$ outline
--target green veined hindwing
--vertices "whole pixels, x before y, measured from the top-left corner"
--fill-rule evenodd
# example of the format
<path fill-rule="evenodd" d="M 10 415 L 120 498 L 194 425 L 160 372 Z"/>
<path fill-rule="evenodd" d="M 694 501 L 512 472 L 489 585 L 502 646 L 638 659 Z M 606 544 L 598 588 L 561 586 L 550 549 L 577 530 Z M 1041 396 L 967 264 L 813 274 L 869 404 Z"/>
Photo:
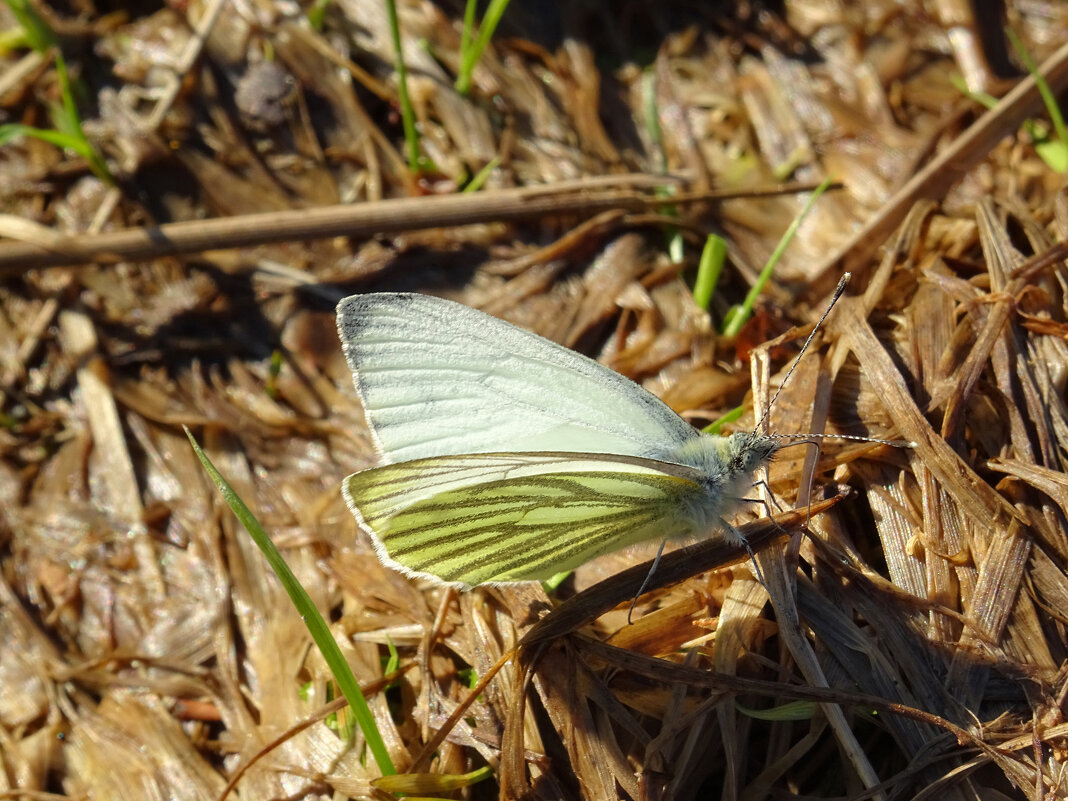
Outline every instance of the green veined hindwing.
<path fill-rule="evenodd" d="M 689 534 L 704 524 L 700 513 L 703 491 L 697 474 L 689 468 L 631 457 L 607 457 L 593 454 L 511 453 L 447 456 L 408 461 L 360 472 L 345 479 L 344 494 L 362 526 L 371 534 L 383 561 L 406 573 L 462 585 L 543 579 L 576 566 L 598 555 L 639 541 Z"/>

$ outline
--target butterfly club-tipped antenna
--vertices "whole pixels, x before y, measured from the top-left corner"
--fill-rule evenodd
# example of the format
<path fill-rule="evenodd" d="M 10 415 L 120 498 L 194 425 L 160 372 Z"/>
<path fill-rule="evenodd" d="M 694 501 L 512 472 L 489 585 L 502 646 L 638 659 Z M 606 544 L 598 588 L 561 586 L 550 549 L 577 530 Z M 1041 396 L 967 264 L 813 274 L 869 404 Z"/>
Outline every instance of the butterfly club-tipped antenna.
<path fill-rule="evenodd" d="M 776 390 L 760 418 L 754 426 L 753 432 L 757 433 L 764 426 L 779 395 L 788 382 L 804 355 L 813 340 L 844 291 L 851 278 L 851 274 L 846 271 L 841 278 L 825 310 L 803 344 L 801 350 Z M 770 435 L 777 438 L 777 435 Z"/>
<path fill-rule="evenodd" d="M 778 397 L 794 372 L 811 343 L 843 293 L 851 278 L 851 273 L 846 272 L 842 276 L 825 310 L 806 339 L 800 351 L 754 427 L 753 432 L 757 433 L 765 424 Z M 915 443 L 902 440 L 888 440 L 857 435 L 808 433 L 804 434 L 773 434 L 763 435 L 773 439 L 786 440 L 794 440 L 793 444 L 818 444 L 817 440 L 831 439 L 880 444 L 896 447 L 914 447 Z"/>
<path fill-rule="evenodd" d="M 851 278 L 851 274 L 847 272 L 841 278 L 825 310 L 803 344 L 800 351 L 775 392 L 753 430 L 754 436 L 764 427 L 779 395 L 791 377 L 811 343 L 843 293 Z M 915 447 L 915 443 L 901 440 L 889 440 L 856 435 L 807 433 L 799 434 L 788 434 L 768 433 L 760 436 L 789 443 L 778 447 L 789 447 L 795 445 L 813 445 L 817 447 L 822 440 L 830 439 L 879 444 L 894 447 Z M 764 584 L 755 555 L 746 545 L 759 581 Z M 766 481 L 761 480 L 756 483 L 763 486 L 769 497 L 773 497 Z M 809 471 L 807 496 L 811 491 L 811 485 L 815 474 Z"/>
<path fill-rule="evenodd" d="M 765 426 L 778 397 L 790 379 L 813 340 L 844 291 L 852 276 L 847 271 L 842 276 L 826 308 L 801 347 L 800 351 L 788 370 L 782 381 L 772 396 L 760 418 L 756 421 L 752 433 L 769 439 L 779 440 L 803 438 L 812 443 L 814 434 L 799 435 L 758 434 Z M 761 585 L 768 589 L 754 551 L 743 538 L 744 543 L 757 578 Z M 755 486 L 763 485 L 766 496 L 763 502 L 770 513 L 769 498 L 774 504 L 774 497 L 766 480 L 760 479 Z"/>

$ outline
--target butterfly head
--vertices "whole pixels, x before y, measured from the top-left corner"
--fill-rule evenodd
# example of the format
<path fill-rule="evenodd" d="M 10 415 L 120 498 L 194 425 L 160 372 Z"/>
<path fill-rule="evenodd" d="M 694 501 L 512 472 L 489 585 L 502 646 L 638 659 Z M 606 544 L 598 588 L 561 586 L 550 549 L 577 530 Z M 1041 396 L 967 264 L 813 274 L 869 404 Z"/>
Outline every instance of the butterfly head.
<path fill-rule="evenodd" d="M 737 470 L 742 473 L 749 474 L 768 461 L 782 445 L 776 438 L 755 432 L 735 433 L 728 438 L 729 447 L 731 452 L 731 463 L 737 466 Z"/>
<path fill-rule="evenodd" d="M 751 475 L 757 468 L 766 463 L 782 444 L 777 439 L 754 432 L 745 432 L 727 436 L 701 435 L 690 440 L 676 452 L 668 456 L 668 460 L 696 468 L 718 483 L 729 482 L 743 476 Z"/>

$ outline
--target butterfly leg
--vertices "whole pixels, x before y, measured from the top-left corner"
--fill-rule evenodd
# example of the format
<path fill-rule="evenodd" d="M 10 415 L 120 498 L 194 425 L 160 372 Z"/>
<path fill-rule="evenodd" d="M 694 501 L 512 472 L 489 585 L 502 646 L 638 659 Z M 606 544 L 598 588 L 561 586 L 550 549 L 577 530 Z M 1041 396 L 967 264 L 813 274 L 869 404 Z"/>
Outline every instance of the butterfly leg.
<path fill-rule="evenodd" d="M 656 570 L 667 541 L 666 537 L 660 544 L 652 565 L 641 585 L 631 602 L 628 612 L 627 619 L 628 625 L 632 625 L 631 617 L 637 601 L 640 596 L 644 591 Z"/>
<path fill-rule="evenodd" d="M 772 507 L 768 502 L 761 498 L 747 498 L 743 497 L 741 498 L 735 498 L 731 500 L 735 503 L 738 504 L 744 503 L 762 506 L 765 511 L 765 515 L 770 517 L 772 513 Z"/>
<path fill-rule="evenodd" d="M 740 531 L 723 519 L 719 520 L 724 529 L 735 542 L 740 542 L 745 548 L 750 558 L 757 578 L 761 584 L 767 591 L 767 586 L 759 566 L 756 560 L 755 553 L 749 544 L 747 539 L 742 535 Z M 752 499 L 742 499 L 746 501 Z"/>
<path fill-rule="evenodd" d="M 748 503 L 760 505 L 764 507 L 766 514 L 771 521 L 783 534 L 788 533 L 771 517 L 772 509 L 768 502 L 760 498 L 756 499 L 743 498 L 735 499 L 737 503 Z M 783 511 L 782 507 L 775 503 L 776 507 L 781 511 Z M 757 482 L 756 486 L 764 482 Z"/>
<path fill-rule="evenodd" d="M 767 496 L 771 498 L 776 509 L 781 512 L 784 511 L 781 505 L 777 501 L 768 483 L 764 479 L 760 479 L 752 485 L 754 488 L 763 487 L 766 491 Z M 766 501 L 761 500 L 757 502 L 763 503 L 769 516 L 771 513 L 771 509 Z"/>

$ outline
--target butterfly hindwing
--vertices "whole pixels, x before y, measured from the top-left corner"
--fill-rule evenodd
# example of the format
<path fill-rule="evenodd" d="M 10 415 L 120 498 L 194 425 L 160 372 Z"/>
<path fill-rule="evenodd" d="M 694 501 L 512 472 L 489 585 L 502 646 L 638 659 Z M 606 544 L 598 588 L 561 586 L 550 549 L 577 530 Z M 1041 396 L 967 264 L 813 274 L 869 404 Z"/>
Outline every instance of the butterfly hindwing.
<path fill-rule="evenodd" d="M 344 495 L 362 527 L 373 537 L 382 560 L 406 573 L 464 585 L 542 579 L 572 568 L 594 557 L 638 541 L 689 534 L 698 524 L 690 511 L 700 507 L 703 490 L 692 470 L 645 459 L 586 454 L 510 453 L 434 457 L 379 467 L 349 476 L 344 483 Z"/>
<path fill-rule="evenodd" d="M 602 365 L 550 341 L 462 305 L 438 298 L 411 294 L 376 293 L 349 297 L 338 306 L 338 330 L 370 426 L 384 461 L 391 463 L 449 454 L 530 451 L 571 451 L 661 458 L 697 435 L 694 429 L 651 393 Z"/>

